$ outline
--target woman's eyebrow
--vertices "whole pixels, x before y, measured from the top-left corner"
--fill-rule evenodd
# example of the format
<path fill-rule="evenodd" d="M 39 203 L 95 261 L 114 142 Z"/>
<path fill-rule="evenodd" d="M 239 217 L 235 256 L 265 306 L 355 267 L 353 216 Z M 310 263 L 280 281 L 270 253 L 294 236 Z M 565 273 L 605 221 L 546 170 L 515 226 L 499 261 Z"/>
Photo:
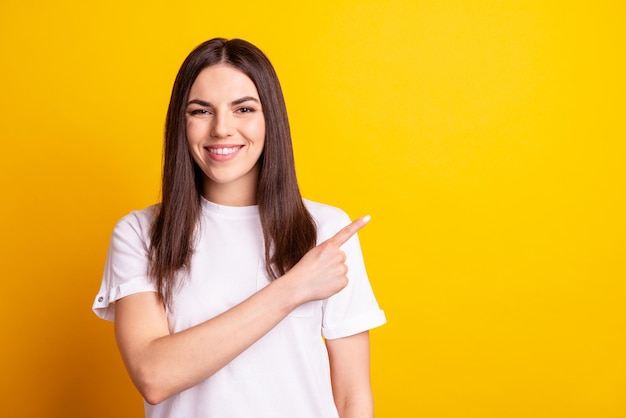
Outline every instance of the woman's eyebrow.
<path fill-rule="evenodd" d="M 208 107 L 212 107 L 213 105 L 209 102 L 198 99 L 194 99 L 187 102 L 187 106 L 191 105 L 192 104 L 197 104 L 201 106 Z"/>
<path fill-rule="evenodd" d="M 250 96 L 245 96 L 243 97 L 235 100 L 231 102 L 231 106 L 234 106 L 248 101 L 252 101 L 258 103 L 260 102 L 257 98 Z M 213 104 L 209 102 L 199 99 L 194 99 L 187 102 L 187 106 L 194 104 L 195 104 L 206 107 L 213 107 Z"/>
<path fill-rule="evenodd" d="M 231 102 L 231 105 L 236 105 L 249 101 L 253 101 L 257 103 L 259 103 L 259 100 L 254 97 L 250 96 L 246 96 Z"/>

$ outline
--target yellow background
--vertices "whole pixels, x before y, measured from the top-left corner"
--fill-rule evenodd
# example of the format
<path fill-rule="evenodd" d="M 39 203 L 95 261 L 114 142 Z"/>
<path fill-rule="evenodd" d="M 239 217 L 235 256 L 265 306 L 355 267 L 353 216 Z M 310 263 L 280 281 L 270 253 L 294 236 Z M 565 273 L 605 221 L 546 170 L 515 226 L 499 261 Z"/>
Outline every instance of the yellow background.
<path fill-rule="evenodd" d="M 142 403 L 125 373 L 114 344 L 111 324 L 97 319 L 89 310 L 99 284 L 111 228 L 120 216 L 158 201 L 162 131 L 171 85 L 180 63 L 195 45 L 213 36 L 240 37 L 254 42 L 270 56 L 282 80 L 292 125 L 299 178 L 306 197 L 342 207 L 354 217 L 370 213 L 374 221 L 360 234 L 373 286 L 389 324 L 372 332 L 373 382 L 378 417 L 567 418 L 626 417 L 626 195 L 626 4 L 622 1 L 370 1 L 324 0 L 306 2 L 25 1 L 3 0 L 0 4 L 0 229 L 2 342 L 0 346 L 0 409 L 5 417 L 142 417 Z"/>

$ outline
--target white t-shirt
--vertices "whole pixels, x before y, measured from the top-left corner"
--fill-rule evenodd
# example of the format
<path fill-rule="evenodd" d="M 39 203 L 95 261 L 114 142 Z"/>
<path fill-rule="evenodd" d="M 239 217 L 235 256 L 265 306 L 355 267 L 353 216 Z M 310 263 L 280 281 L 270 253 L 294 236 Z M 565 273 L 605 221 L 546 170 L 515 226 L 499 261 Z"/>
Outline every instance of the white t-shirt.
<path fill-rule="evenodd" d="M 354 236 L 342 246 L 347 258 L 349 284 L 343 290 L 326 300 L 309 302 L 297 308 L 267 334 L 207 380 L 154 406 L 145 404 L 147 418 L 331 418 L 338 417 L 331 389 L 328 354 L 322 337 L 332 339 L 348 336 L 382 325 L 386 320 L 375 299 L 365 270 L 358 238 Z M 203 199 L 201 219 L 197 242 L 191 261 L 190 273 L 183 278 L 183 285 L 174 296 L 172 305 L 167 314 L 170 331 L 176 333 L 203 322 L 235 306 L 269 283 L 264 266 L 264 245 L 258 207 L 230 207 L 218 205 Z M 94 312 L 103 319 L 113 320 L 116 300 L 134 293 L 157 290 L 147 275 L 147 252 L 149 245 L 149 233 L 154 211 L 152 207 L 131 213 L 119 221 L 113 232 L 100 290 L 93 306 Z M 350 222 L 349 216 L 337 208 L 305 200 L 305 205 L 315 220 L 318 231 L 318 243 L 325 241 Z"/>

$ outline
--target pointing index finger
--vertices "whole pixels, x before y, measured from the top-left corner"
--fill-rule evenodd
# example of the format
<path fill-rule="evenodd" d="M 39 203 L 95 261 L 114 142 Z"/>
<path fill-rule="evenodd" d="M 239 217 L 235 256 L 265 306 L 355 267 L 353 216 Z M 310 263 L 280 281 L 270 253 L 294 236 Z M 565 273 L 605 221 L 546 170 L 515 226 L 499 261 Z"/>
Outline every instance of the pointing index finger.
<path fill-rule="evenodd" d="M 328 240 L 331 241 L 339 246 L 343 245 L 346 242 L 353 236 L 362 228 L 367 225 L 371 218 L 371 216 L 367 215 L 366 216 L 359 218 L 355 220 L 351 223 L 343 228 L 332 237 Z"/>

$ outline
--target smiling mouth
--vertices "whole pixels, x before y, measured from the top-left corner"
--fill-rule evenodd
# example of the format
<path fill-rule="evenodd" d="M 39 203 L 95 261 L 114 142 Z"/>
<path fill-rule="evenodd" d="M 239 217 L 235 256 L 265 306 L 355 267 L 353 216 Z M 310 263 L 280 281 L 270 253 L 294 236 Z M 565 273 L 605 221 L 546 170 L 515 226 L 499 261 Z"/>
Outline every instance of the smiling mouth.
<path fill-rule="evenodd" d="M 234 153 L 244 147 L 241 144 L 240 146 L 220 147 L 205 147 L 205 148 L 209 153 L 219 155 L 229 155 Z"/>

